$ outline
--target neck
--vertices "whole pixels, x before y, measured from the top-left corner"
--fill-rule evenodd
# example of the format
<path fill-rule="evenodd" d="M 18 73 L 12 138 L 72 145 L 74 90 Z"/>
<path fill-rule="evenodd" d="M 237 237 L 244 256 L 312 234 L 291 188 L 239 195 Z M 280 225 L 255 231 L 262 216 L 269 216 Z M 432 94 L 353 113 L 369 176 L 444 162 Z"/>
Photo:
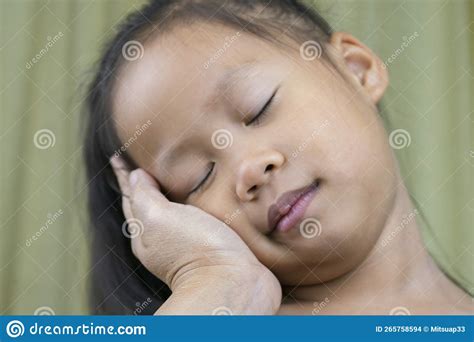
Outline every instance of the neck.
<path fill-rule="evenodd" d="M 284 288 L 284 298 L 287 294 L 287 299 L 299 301 L 324 301 L 336 299 L 340 302 L 353 303 L 360 301 L 365 305 L 376 304 L 381 298 L 398 300 L 414 298 L 428 301 L 433 297 L 454 290 L 455 286 L 442 272 L 436 265 L 426 249 L 416 221 L 421 213 L 414 207 L 404 183 L 400 180 L 393 210 L 389 216 L 378 240 L 374 247 L 364 261 L 354 270 L 336 279 L 321 284 L 304 286 L 293 288 Z"/>

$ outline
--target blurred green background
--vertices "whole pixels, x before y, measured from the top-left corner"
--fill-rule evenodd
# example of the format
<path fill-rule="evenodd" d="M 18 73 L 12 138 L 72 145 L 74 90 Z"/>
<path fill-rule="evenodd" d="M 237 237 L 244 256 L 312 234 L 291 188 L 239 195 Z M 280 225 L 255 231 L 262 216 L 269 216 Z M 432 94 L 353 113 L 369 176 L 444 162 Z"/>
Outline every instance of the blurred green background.
<path fill-rule="evenodd" d="M 86 191 L 84 177 L 80 134 L 84 88 L 91 75 L 90 71 L 104 42 L 114 31 L 114 26 L 131 10 L 137 9 L 145 1 L 115 0 L 59 0 L 53 1 L 0 0 L 0 142 L 1 166 L 0 314 L 54 313 L 59 314 L 87 314 L 87 276 L 93 267 L 88 258 L 87 242 Z M 397 150 L 404 177 L 411 192 L 428 218 L 430 226 L 422 225 L 426 245 L 442 268 L 473 294 L 474 290 L 473 242 L 474 238 L 474 144 L 473 140 L 474 114 L 473 98 L 474 92 L 474 3 L 468 0 L 371 1 L 367 0 L 339 1 L 313 1 L 326 19 L 337 29 L 351 32 L 379 54 L 389 68 L 391 83 L 383 102 L 390 122 L 389 132 L 401 128 L 408 133 L 409 145 Z"/>

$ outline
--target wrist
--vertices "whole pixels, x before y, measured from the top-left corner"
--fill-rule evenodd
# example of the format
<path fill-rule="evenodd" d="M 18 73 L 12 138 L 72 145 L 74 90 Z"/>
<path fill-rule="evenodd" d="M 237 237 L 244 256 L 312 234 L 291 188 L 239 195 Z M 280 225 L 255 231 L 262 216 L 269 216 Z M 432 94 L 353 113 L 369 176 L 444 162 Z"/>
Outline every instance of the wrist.
<path fill-rule="evenodd" d="M 207 314 L 212 314 L 213 309 L 224 307 L 234 315 L 245 314 L 270 315 L 275 314 L 279 309 L 281 302 L 282 292 L 280 283 L 271 271 L 262 264 L 258 263 L 257 264 L 235 265 L 225 266 L 219 265 L 207 266 L 187 271 L 176 278 L 171 287 L 173 294 L 179 296 L 183 295 L 198 298 L 199 296 L 209 309 Z"/>

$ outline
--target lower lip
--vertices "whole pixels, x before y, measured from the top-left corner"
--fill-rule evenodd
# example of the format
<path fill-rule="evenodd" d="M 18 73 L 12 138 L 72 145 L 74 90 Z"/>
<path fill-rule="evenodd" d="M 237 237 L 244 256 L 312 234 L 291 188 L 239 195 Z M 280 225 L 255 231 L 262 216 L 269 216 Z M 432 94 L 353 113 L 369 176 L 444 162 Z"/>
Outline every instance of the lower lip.
<path fill-rule="evenodd" d="M 304 216 L 306 210 L 309 205 L 314 197 L 319 186 L 316 185 L 298 199 L 289 211 L 289 212 L 282 217 L 277 224 L 275 229 L 278 231 L 285 232 L 289 230 L 297 224 Z"/>

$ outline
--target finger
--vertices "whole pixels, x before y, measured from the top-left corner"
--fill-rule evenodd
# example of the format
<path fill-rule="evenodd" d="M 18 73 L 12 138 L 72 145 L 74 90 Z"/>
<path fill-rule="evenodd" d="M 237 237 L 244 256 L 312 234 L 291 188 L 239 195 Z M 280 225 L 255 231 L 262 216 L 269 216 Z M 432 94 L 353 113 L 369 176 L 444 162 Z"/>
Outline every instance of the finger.
<path fill-rule="evenodd" d="M 136 256 L 135 257 L 141 261 L 142 261 L 142 256 L 144 248 L 143 247 L 142 239 L 132 236 L 130 240 L 132 253 Z"/>
<path fill-rule="evenodd" d="M 130 194 L 130 206 L 133 216 L 145 221 L 143 222 L 140 221 L 142 229 L 146 229 L 146 227 L 156 227 L 155 225 L 157 217 L 160 222 L 164 215 L 161 215 L 160 212 L 169 201 L 161 192 L 159 185 L 155 179 L 145 171 L 139 168 L 131 172 L 129 176 Z M 144 262 L 143 256 L 145 252 L 144 244 L 147 243 L 141 238 L 141 233 L 137 236 L 132 236 L 131 241 L 131 245 L 132 253 L 142 262 Z"/>
<path fill-rule="evenodd" d="M 133 217 L 129 198 L 130 196 L 129 173 L 130 173 L 128 168 L 122 158 L 115 155 L 110 158 L 110 162 L 112 166 L 114 172 L 116 176 L 121 190 L 122 196 L 122 208 L 126 219 L 130 219 Z"/>
<path fill-rule="evenodd" d="M 118 180 L 122 193 L 125 193 L 128 197 L 129 195 L 129 187 L 128 180 L 130 171 L 125 162 L 120 156 L 114 155 L 110 158 L 110 162 Z"/>
<path fill-rule="evenodd" d="M 165 208 L 170 202 L 161 192 L 160 186 L 154 178 L 142 169 L 139 168 L 132 171 L 129 178 L 130 190 L 130 202 L 133 215 L 140 217 L 147 217 L 151 214 L 157 215 L 157 210 Z"/>

